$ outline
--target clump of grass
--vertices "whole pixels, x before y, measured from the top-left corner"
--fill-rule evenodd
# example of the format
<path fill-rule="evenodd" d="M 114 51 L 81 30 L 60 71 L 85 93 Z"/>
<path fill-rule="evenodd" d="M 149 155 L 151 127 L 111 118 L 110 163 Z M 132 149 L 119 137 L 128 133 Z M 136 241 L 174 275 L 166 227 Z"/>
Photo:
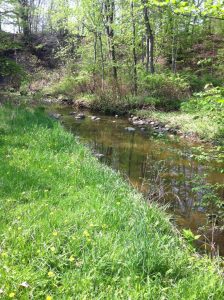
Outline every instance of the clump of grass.
<path fill-rule="evenodd" d="M 1 130 L 0 141 L 0 179 L 1 192 L 0 215 L 0 261 L 1 267 L 0 286 L 1 296 L 5 299 L 11 298 L 22 299 L 92 299 L 223 299 L 224 293 L 223 280 L 217 271 L 217 267 L 206 258 L 199 259 L 184 243 L 169 222 L 165 213 L 154 205 L 149 206 L 144 203 L 142 196 L 129 187 L 117 174 L 91 157 L 90 152 L 75 140 L 71 134 L 64 131 L 60 125 L 46 117 L 41 109 L 33 111 L 17 108 L 13 109 L 4 107 L 0 109 Z"/>
<path fill-rule="evenodd" d="M 48 87 L 45 91 L 49 93 L 54 96 L 65 95 L 73 98 L 91 91 L 93 89 L 92 88 L 89 76 L 85 73 L 84 73 L 77 76 L 69 75 L 65 76 L 58 82 L 54 84 L 49 88 Z"/>
<path fill-rule="evenodd" d="M 180 108 L 181 101 L 188 99 L 190 95 L 190 91 L 188 82 L 183 78 L 179 75 L 175 76 L 172 74 L 169 73 L 165 74 L 161 74 L 145 75 L 140 79 L 142 79 L 139 84 L 140 94 L 141 94 L 147 97 L 157 99 L 154 106 L 158 109 L 162 109 L 168 111 L 176 110 Z"/>
<path fill-rule="evenodd" d="M 209 115 L 197 113 L 171 112 L 151 111 L 143 110 L 136 113 L 142 117 L 148 117 L 160 121 L 173 127 L 178 127 L 185 133 L 191 134 L 195 134 L 202 139 L 207 140 L 205 141 L 210 141 L 223 138 L 222 137 L 220 124 L 216 120 L 216 114 L 214 115 L 209 114 Z"/>
<path fill-rule="evenodd" d="M 144 110 L 137 112 L 139 116 L 145 117 L 149 117 L 158 120 L 162 122 L 167 123 L 172 127 L 179 127 L 183 132 L 197 135 L 201 138 L 207 141 L 212 141 L 217 140 L 221 143 L 223 143 L 224 131 L 224 116 L 223 109 L 224 105 L 223 94 L 224 93 L 222 88 L 215 88 L 196 94 L 187 101 L 183 102 L 181 106 L 181 111 L 177 112 L 167 112 L 157 111 L 149 110 L 151 111 Z"/>

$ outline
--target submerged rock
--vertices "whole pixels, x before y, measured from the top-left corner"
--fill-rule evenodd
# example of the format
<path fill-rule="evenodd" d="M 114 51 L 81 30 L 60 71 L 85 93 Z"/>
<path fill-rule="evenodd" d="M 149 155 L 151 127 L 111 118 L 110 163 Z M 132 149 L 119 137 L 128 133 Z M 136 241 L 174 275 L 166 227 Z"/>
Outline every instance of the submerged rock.
<path fill-rule="evenodd" d="M 147 122 L 143 120 L 139 120 L 137 121 L 133 121 L 133 125 L 137 125 L 140 126 L 148 124 L 147 123 Z"/>
<path fill-rule="evenodd" d="M 100 120 L 102 118 L 100 118 L 96 116 L 91 116 L 91 120 L 96 121 Z"/>
<path fill-rule="evenodd" d="M 58 118 L 59 120 L 62 115 L 57 113 L 56 113 L 51 113 L 50 116 L 51 117 L 58 120 Z"/>
<path fill-rule="evenodd" d="M 86 109 L 90 108 L 90 102 L 85 99 L 77 99 L 76 101 L 75 99 L 74 105 L 79 108 L 82 109 Z"/>
<path fill-rule="evenodd" d="M 59 101 L 55 98 L 45 98 L 41 100 L 43 101 L 41 102 L 51 104 L 56 103 Z"/>
<path fill-rule="evenodd" d="M 124 129 L 130 132 L 134 132 L 136 129 L 132 127 L 127 127 Z"/>
<path fill-rule="evenodd" d="M 132 121 L 136 121 L 139 120 L 139 117 L 132 117 Z"/>
<path fill-rule="evenodd" d="M 78 120 L 85 119 L 86 115 L 85 117 L 85 114 L 81 113 L 79 114 L 74 118 Z"/>
<path fill-rule="evenodd" d="M 99 159 L 104 157 L 104 154 L 98 153 L 93 154 L 95 155 L 95 157 Z"/>
<path fill-rule="evenodd" d="M 58 97 L 58 101 L 69 104 L 72 104 L 73 102 L 73 100 L 69 97 L 65 95 L 59 95 Z"/>

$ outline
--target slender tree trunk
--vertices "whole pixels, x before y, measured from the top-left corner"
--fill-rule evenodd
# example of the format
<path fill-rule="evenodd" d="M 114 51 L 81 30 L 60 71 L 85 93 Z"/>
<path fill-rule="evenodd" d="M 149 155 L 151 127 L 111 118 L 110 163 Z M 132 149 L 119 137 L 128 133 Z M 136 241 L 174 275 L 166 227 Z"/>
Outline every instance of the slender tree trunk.
<path fill-rule="evenodd" d="M 115 47 L 114 43 L 112 42 L 111 50 L 111 54 L 113 65 L 113 76 L 116 82 L 118 77 L 117 72 L 117 68 L 116 64 L 117 64 L 116 60 L 116 56 Z"/>
<path fill-rule="evenodd" d="M 144 46 L 145 36 L 143 36 L 141 40 L 141 49 L 142 53 L 141 56 L 142 60 L 142 64 L 144 65 L 145 55 Z"/>
<path fill-rule="evenodd" d="M 94 66 L 96 66 L 97 60 L 97 32 L 94 32 Z M 95 67 L 94 68 L 95 70 Z"/>
<path fill-rule="evenodd" d="M 100 32 L 99 37 L 100 50 L 101 60 L 102 76 L 102 90 L 104 90 L 104 84 L 105 76 L 105 72 L 104 59 L 103 50 L 102 37 Z"/>
<path fill-rule="evenodd" d="M 31 29 L 29 17 L 30 7 L 28 1 L 29 0 L 19 0 L 20 8 L 20 16 L 22 23 L 22 28 L 24 36 L 25 41 L 28 41 L 31 33 Z"/>
<path fill-rule="evenodd" d="M 172 44 L 172 71 L 175 75 L 176 73 L 176 67 L 177 51 L 177 39 L 175 31 L 176 29 L 176 24 L 175 20 L 173 25 L 172 32 L 173 30 Z"/>
<path fill-rule="evenodd" d="M 97 59 L 97 32 L 94 32 L 94 64 L 93 75 L 94 85 L 94 89 L 96 89 L 96 75 L 95 77 L 96 73 Z"/>
<path fill-rule="evenodd" d="M 113 65 L 113 76 L 116 82 L 117 80 L 117 69 L 116 52 L 114 42 L 114 30 L 112 26 L 113 26 L 114 22 L 115 3 L 114 0 L 111 1 L 111 5 L 110 18 L 109 16 L 110 22 L 110 28 L 111 44 L 111 54 Z"/>
<path fill-rule="evenodd" d="M 112 64 L 112 69 L 113 77 L 117 83 L 118 74 L 117 70 L 116 51 L 114 43 L 114 31 L 113 26 L 114 22 L 115 4 L 114 0 L 106 0 L 104 6 L 105 10 L 106 24 L 106 30 L 108 38 L 109 51 Z"/>
<path fill-rule="evenodd" d="M 175 36 L 173 36 L 172 49 L 172 71 L 175 75 L 176 73 L 176 65 L 177 53 L 177 49 L 176 40 Z"/>
<path fill-rule="evenodd" d="M 137 61 L 136 44 L 136 27 L 134 15 L 134 4 L 132 0 L 131 3 L 131 10 L 132 28 L 132 42 L 133 60 L 133 71 L 134 89 L 134 95 L 137 95 L 138 88 L 137 79 Z"/>
<path fill-rule="evenodd" d="M 154 36 L 149 19 L 148 9 L 146 0 L 142 0 L 143 8 L 143 12 L 145 25 L 146 35 L 146 71 L 148 74 L 149 70 L 152 75 L 155 71 L 154 64 Z"/>

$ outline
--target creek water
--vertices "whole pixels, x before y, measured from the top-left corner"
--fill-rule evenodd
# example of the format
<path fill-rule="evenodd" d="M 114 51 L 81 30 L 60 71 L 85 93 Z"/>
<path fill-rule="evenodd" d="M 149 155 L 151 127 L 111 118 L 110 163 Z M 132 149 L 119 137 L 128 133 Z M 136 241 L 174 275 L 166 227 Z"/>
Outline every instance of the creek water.
<path fill-rule="evenodd" d="M 172 221 L 181 229 L 190 229 L 196 234 L 202 234 L 198 243 L 199 249 L 205 248 L 205 233 L 208 244 L 214 239 L 215 245 L 219 250 L 219 255 L 224 255 L 224 231 L 220 229 L 216 230 L 213 234 L 209 224 L 209 213 L 201 203 L 203 194 L 201 190 L 193 191 L 194 184 L 200 181 L 199 177 L 207 176 L 202 180 L 213 184 L 217 183 L 224 184 L 224 175 L 217 171 L 217 165 L 216 161 L 209 162 L 208 165 L 200 163 L 193 158 L 192 153 L 192 148 L 200 145 L 197 143 L 165 135 L 162 136 L 157 134 L 150 128 L 141 128 L 135 127 L 135 131 L 128 131 L 126 128 L 131 126 L 127 118 L 116 118 L 112 116 L 99 115 L 100 120 L 91 120 L 92 113 L 84 111 L 86 118 L 81 120 L 76 120 L 75 115 L 71 115 L 71 111 L 75 110 L 70 107 L 54 107 L 54 112 L 62 114 L 61 120 L 65 128 L 73 133 L 84 144 L 91 148 L 92 152 L 98 157 L 101 162 L 108 165 L 122 174 L 132 185 L 143 193 L 148 201 L 156 201 L 166 206 L 168 211 L 172 217 Z"/>

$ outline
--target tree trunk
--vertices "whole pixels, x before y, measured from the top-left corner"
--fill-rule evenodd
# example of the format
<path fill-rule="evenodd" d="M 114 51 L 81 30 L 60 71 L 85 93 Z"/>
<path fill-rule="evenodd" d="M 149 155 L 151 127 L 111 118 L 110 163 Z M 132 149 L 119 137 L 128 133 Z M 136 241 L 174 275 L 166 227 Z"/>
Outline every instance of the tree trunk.
<path fill-rule="evenodd" d="M 103 47 L 101 33 L 99 35 L 100 51 L 101 59 L 102 77 L 102 90 L 104 90 L 104 86 L 105 74 L 104 59 L 103 51 Z"/>
<path fill-rule="evenodd" d="M 137 81 L 137 62 L 136 45 L 136 27 L 134 15 L 134 4 L 132 0 L 131 3 L 131 10 L 132 28 L 132 42 L 133 60 L 133 71 L 134 89 L 134 95 L 137 95 L 138 86 Z"/>
<path fill-rule="evenodd" d="M 106 25 L 106 33 L 107 31 L 109 49 L 110 57 L 112 64 L 113 77 L 117 83 L 118 74 L 117 73 L 116 49 L 115 50 L 114 39 L 114 33 L 113 26 L 114 22 L 115 4 L 114 0 L 106 0 L 104 4 L 105 13 Z"/>
<path fill-rule="evenodd" d="M 145 36 L 143 36 L 141 40 L 141 48 L 142 54 L 141 52 L 142 63 L 144 66 L 145 55 L 144 46 Z"/>
<path fill-rule="evenodd" d="M 29 18 L 30 8 L 28 1 L 29 0 L 19 0 L 20 8 L 20 16 L 22 23 L 22 28 L 24 36 L 25 41 L 28 41 L 31 33 L 31 29 L 30 22 Z"/>
<path fill-rule="evenodd" d="M 172 44 L 172 71 L 175 75 L 176 73 L 176 67 L 177 51 L 177 39 L 175 31 L 176 26 L 175 22 L 174 22 L 172 30 L 173 31 Z"/>
<path fill-rule="evenodd" d="M 96 88 L 96 84 L 97 84 L 96 80 L 96 76 L 97 62 L 97 32 L 94 32 L 94 62 L 93 75 L 94 87 L 94 91 Z"/>
<path fill-rule="evenodd" d="M 94 32 L 94 70 L 97 62 L 97 34 L 98 33 Z"/>
<path fill-rule="evenodd" d="M 154 37 L 153 33 L 149 19 L 148 9 L 146 0 L 142 0 L 143 8 L 143 12 L 145 25 L 146 35 L 146 72 L 149 73 L 149 69 L 151 74 L 152 74 L 155 72 L 154 63 Z"/>

